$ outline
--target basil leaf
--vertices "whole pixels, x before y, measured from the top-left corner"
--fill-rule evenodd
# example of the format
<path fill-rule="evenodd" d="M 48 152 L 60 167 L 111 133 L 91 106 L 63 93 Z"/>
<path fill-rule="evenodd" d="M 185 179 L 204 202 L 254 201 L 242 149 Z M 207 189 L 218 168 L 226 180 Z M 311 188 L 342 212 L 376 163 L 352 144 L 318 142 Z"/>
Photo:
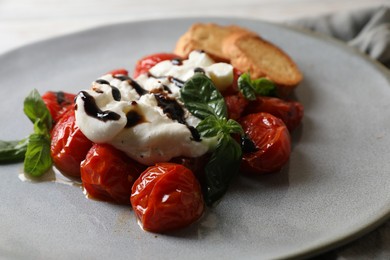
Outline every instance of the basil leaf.
<path fill-rule="evenodd" d="M 229 119 L 226 123 L 226 129 L 227 129 L 229 134 L 233 134 L 235 133 L 243 135 L 244 133 L 244 132 L 241 125 L 236 121 L 235 120 Z"/>
<path fill-rule="evenodd" d="M 35 122 L 39 119 L 42 123 L 43 124 L 39 125 L 40 129 L 51 129 L 52 125 L 52 119 L 49 111 L 42 99 L 39 93 L 36 89 L 35 89 L 30 92 L 30 94 L 25 98 L 24 103 L 24 112 L 31 121 L 35 124 Z"/>
<path fill-rule="evenodd" d="M 3 164 L 17 162 L 23 161 L 27 148 L 27 139 L 24 139 L 20 141 L 0 141 L 0 164 Z"/>
<path fill-rule="evenodd" d="M 37 90 L 34 89 L 26 98 L 24 102 L 24 111 L 27 116 L 34 124 L 34 133 L 29 136 L 28 139 L 27 149 L 25 154 L 24 165 L 24 173 L 37 177 L 48 171 L 52 164 L 52 160 L 50 152 L 50 132 L 52 125 L 52 119 L 49 111 Z"/>
<path fill-rule="evenodd" d="M 212 137 L 217 136 L 220 131 L 220 122 L 218 122 L 218 118 L 217 118 L 214 116 L 208 116 L 197 125 L 196 128 L 200 135 L 204 137 Z"/>
<path fill-rule="evenodd" d="M 238 87 L 242 94 L 249 100 L 255 100 L 257 95 L 264 96 L 276 96 L 276 88 L 275 84 L 271 81 L 265 78 L 261 78 L 252 80 L 249 73 L 244 73 L 242 74 L 241 74 L 238 80 Z"/>
<path fill-rule="evenodd" d="M 181 89 L 181 98 L 184 103 L 186 108 L 196 117 L 200 119 L 204 119 L 212 114 L 218 118 L 227 118 L 227 109 L 222 95 L 216 88 L 211 80 L 207 76 L 202 73 L 195 73 L 195 75 L 187 81 Z"/>
<path fill-rule="evenodd" d="M 240 90 L 244 97 L 248 99 L 249 100 L 255 100 L 256 98 L 256 93 L 251 83 L 251 79 L 249 73 L 245 73 L 241 74 L 237 81 L 239 90 Z"/>
<path fill-rule="evenodd" d="M 206 185 L 204 188 L 204 195 L 205 203 L 209 206 L 211 206 L 221 199 L 226 192 L 233 178 L 237 175 L 239 170 L 242 153 L 240 145 L 229 135 L 222 135 L 208 163 L 205 168 L 205 181 Z"/>
<path fill-rule="evenodd" d="M 275 96 L 276 94 L 276 87 L 274 83 L 270 80 L 265 78 L 259 78 L 251 81 L 257 95 L 266 96 Z"/>
<path fill-rule="evenodd" d="M 215 117 L 216 116 L 209 116 L 203 120 L 198 124 L 196 128 L 200 134 L 204 137 L 212 137 L 216 136 L 221 133 L 225 135 L 227 135 L 235 133 L 243 134 L 243 130 L 240 124 L 237 122 L 231 119 L 227 120 L 224 118 L 220 119 Z"/>
<path fill-rule="evenodd" d="M 29 136 L 28 141 L 27 149 L 24 162 L 24 169 L 25 173 L 29 174 L 36 177 L 40 176 L 49 170 L 52 165 L 52 159 L 50 153 L 50 137 L 47 135 L 45 135 L 34 133 Z"/>

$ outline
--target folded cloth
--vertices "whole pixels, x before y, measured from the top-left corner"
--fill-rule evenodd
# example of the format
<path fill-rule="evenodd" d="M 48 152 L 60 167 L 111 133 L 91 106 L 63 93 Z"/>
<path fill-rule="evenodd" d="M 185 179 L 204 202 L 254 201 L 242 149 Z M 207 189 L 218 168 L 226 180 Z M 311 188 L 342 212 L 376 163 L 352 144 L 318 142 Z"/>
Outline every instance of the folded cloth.
<path fill-rule="evenodd" d="M 387 67 L 390 68 L 390 6 L 381 6 L 380 7 L 344 12 L 342 13 L 330 14 L 318 17 L 303 18 L 291 21 L 287 21 L 287 24 L 326 34 L 343 41 L 365 53 L 382 63 Z"/>

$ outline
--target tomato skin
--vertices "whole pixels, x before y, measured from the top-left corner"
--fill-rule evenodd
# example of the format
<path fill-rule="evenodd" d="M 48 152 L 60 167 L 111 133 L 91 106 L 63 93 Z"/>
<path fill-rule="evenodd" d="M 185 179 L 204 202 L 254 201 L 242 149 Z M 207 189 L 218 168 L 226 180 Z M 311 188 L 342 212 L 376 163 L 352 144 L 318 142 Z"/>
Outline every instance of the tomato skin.
<path fill-rule="evenodd" d="M 112 74 L 113 76 L 118 75 L 123 75 L 128 76 L 128 71 L 125 69 L 115 69 L 117 70 L 113 70 L 108 73 L 108 74 Z"/>
<path fill-rule="evenodd" d="M 155 53 L 157 54 L 152 54 L 144 57 L 141 59 L 137 61 L 133 74 L 134 78 L 138 77 L 140 74 L 147 73 L 149 70 L 151 68 L 161 61 L 170 60 L 176 60 L 174 59 L 182 60 L 182 57 L 172 53 Z"/>
<path fill-rule="evenodd" d="M 230 119 L 237 120 L 241 117 L 249 102 L 245 97 L 240 94 L 234 94 L 232 95 L 224 96 L 225 101 L 228 113 L 228 116 Z"/>
<path fill-rule="evenodd" d="M 290 132 L 291 132 L 297 128 L 301 122 L 304 112 L 304 108 L 302 104 L 296 101 L 292 101 L 284 100 L 278 98 L 272 97 L 257 97 L 255 101 L 250 102 L 245 109 L 244 114 L 248 114 L 260 112 L 266 112 L 271 114 L 281 119 L 286 125 Z"/>
<path fill-rule="evenodd" d="M 256 173 L 254 174 L 269 173 L 278 171 L 288 162 L 291 151 L 291 144 L 289 132 L 282 120 L 268 113 L 257 113 L 248 115 L 240 119 L 239 122 L 242 126 L 244 131 L 255 144 L 256 150 L 251 152 L 244 152 L 241 166 L 242 172 Z"/>
<path fill-rule="evenodd" d="M 144 229 L 151 232 L 161 233 L 185 227 L 199 219 L 203 213 L 204 209 L 204 203 L 199 183 L 191 171 L 187 168 L 179 164 L 171 163 L 159 163 L 154 166 L 150 167 L 144 171 L 134 184 L 132 190 L 131 201 L 134 212 L 140 221 Z"/>
<path fill-rule="evenodd" d="M 67 113 L 63 115 L 53 129 L 51 135 L 51 155 L 54 165 L 62 172 L 73 177 L 80 177 L 80 164 L 82 160 L 84 160 L 87 153 L 92 145 L 92 141 L 88 140 L 75 123 L 75 116 L 74 109 L 70 109 Z"/>
<path fill-rule="evenodd" d="M 112 146 L 107 144 L 94 144 L 87 154 L 85 159 L 81 164 L 81 177 L 83 185 L 89 196 L 98 199 L 106 201 L 112 201 L 121 204 L 129 204 L 132 186 L 134 182 L 139 176 L 145 167 L 130 158 L 123 152 L 118 150 Z"/>
<path fill-rule="evenodd" d="M 73 106 L 74 102 L 75 94 L 63 92 L 61 91 L 56 92 L 52 91 L 48 91 L 43 94 L 42 97 L 43 100 L 49 110 L 50 113 L 54 124 L 61 118 L 63 114 L 64 114 Z"/>

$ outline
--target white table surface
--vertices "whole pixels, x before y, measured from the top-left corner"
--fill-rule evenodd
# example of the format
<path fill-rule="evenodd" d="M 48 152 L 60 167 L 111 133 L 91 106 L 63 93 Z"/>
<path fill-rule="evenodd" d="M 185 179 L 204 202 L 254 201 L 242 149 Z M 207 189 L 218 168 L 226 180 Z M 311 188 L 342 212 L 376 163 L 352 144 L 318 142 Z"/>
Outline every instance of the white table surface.
<path fill-rule="evenodd" d="M 195 0 L 190 1 L 178 0 L 144 0 L 140 1 L 128 0 L 112 0 L 108 1 L 88 0 L 0 0 L 0 54 L 32 42 L 105 24 L 154 18 L 167 17 L 204 16 L 219 16 L 252 18 L 275 22 L 284 22 L 298 18 L 321 15 L 329 13 L 379 6 L 385 4 L 390 5 L 390 0 L 242 0 L 238 1 L 222 0 Z M 317 257 L 319 259 L 390 259 L 390 220 L 378 229 L 360 239 L 341 248 Z"/>

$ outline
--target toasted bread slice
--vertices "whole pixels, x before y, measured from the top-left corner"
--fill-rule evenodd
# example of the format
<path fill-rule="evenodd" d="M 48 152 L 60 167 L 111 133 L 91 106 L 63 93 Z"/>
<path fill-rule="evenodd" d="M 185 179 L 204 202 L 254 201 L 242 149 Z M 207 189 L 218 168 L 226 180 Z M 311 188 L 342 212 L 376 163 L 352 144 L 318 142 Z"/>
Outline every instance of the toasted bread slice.
<path fill-rule="evenodd" d="M 174 53 L 183 57 L 187 57 L 190 52 L 194 50 L 202 50 L 221 61 L 225 61 L 229 62 L 236 68 L 243 72 L 249 72 L 252 78 L 266 77 L 273 81 L 278 85 L 280 94 L 286 96 L 299 84 L 303 77 L 299 69 L 292 59 L 282 50 L 275 45 L 261 38 L 260 36 L 253 32 L 238 26 L 222 26 L 210 23 L 208 24 L 202 24 L 198 23 L 193 25 L 178 41 L 175 48 Z"/>
<path fill-rule="evenodd" d="M 282 95 L 288 94 L 302 80 L 303 76 L 295 63 L 285 52 L 273 44 L 265 40 L 258 36 L 254 35 L 231 34 L 230 36 L 225 39 L 222 45 L 222 51 L 224 56 L 228 58 L 233 66 L 244 72 L 249 72 L 252 78 L 266 77 L 276 83 L 282 90 Z"/>
<path fill-rule="evenodd" d="M 225 39 L 233 33 L 242 34 L 254 34 L 254 33 L 240 27 L 236 26 L 221 26 L 213 23 L 203 24 L 198 23 L 191 26 L 187 32 L 182 36 L 181 36 L 176 45 L 174 52 L 176 54 L 183 57 L 187 57 L 191 51 L 196 50 L 203 50 L 212 56 L 218 59 L 225 60 L 227 59 L 222 51 L 222 44 Z"/>

